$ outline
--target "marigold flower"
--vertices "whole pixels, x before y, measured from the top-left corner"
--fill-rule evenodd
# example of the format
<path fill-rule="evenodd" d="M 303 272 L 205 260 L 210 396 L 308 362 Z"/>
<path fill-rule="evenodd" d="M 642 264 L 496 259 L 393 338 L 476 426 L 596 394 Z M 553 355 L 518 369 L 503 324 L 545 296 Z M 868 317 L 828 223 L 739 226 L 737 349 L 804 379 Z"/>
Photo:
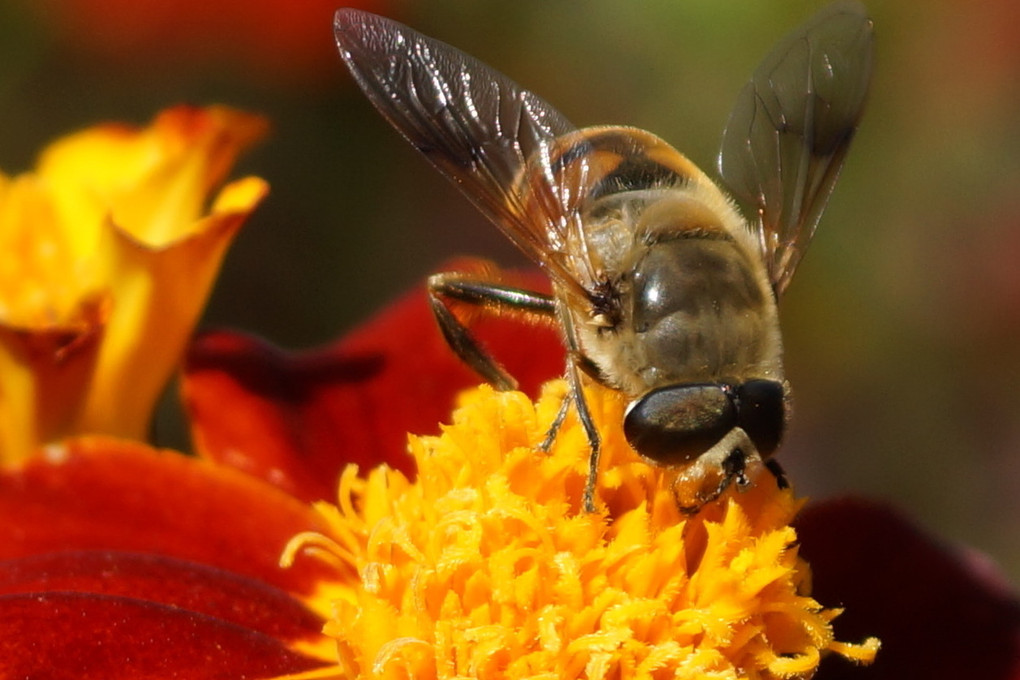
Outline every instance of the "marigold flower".
<path fill-rule="evenodd" d="M 604 449 L 597 493 L 603 510 L 585 514 L 581 501 L 587 470 L 587 442 L 577 419 L 567 419 L 548 454 L 536 447 L 554 419 L 566 389 L 559 380 L 549 386 L 536 405 L 518 392 L 499 393 L 485 386 L 465 394 L 451 424 L 437 437 L 410 437 L 410 448 L 419 469 L 415 481 L 384 465 L 359 478 L 353 465 L 342 474 L 338 506 L 320 504 L 319 511 L 332 527 L 328 533 L 297 536 L 284 560 L 288 564 L 301 549 L 327 555 L 343 576 L 331 591 L 335 612 L 324 632 L 336 638 L 342 675 L 351 678 L 631 678 L 805 678 L 814 674 L 822 655 L 833 652 L 856 661 L 871 662 L 880 644 L 872 637 L 857 645 L 835 641 L 830 624 L 839 610 L 825 609 L 810 596 L 810 570 L 798 556 L 796 533 L 790 524 L 801 503 L 762 469 L 747 493 L 730 493 L 692 517 L 680 513 L 672 489 L 673 474 L 639 459 L 616 428 L 626 403 L 617 393 L 598 388 L 588 392 L 595 420 L 602 425 Z"/>
<path fill-rule="evenodd" d="M 162 112 L 147 128 L 135 129 L 120 125 L 101 125 L 60 139 L 44 151 L 34 171 L 12 178 L 0 174 L 0 460 L 21 458 L 38 445 L 78 432 L 109 433 L 142 440 L 154 405 L 204 304 L 226 248 L 238 228 L 268 190 L 263 180 L 251 176 L 225 185 L 207 207 L 208 196 L 223 182 L 237 155 L 266 133 L 264 119 L 221 107 L 198 109 L 179 107 Z"/>
<path fill-rule="evenodd" d="M 829 618 L 806 595 L 807 571 L 795 556 L 806 553 L 814 575 L 814 600 L 848 607 L 834 623 L 840 639 L 858 640 L 878 632 L 884 647 L 873 665 L 860 669 L 833 653 L 823 660 L 816 679 L 913 677 L 1012 680 L 1020 667 L 1018 600 L 986 564 L 934 539 L 890 509 L 865 502 L 808 504 L 796 524 L 798 547 L 782 549 L 790 530 L 782 523 L 798 504 L 775 490 L 770 479 L 687 522 L 686 532 L 663 527 L 681 520 L 662 488 L 661 470 L 614 454 L 603 469 L 600 492 L 606 515 L 576 515 L 585 471 L 583 435 L 568 421 L 551 454 L 537 457 L 513 444 L 541 432 L 554 407 L 546 396 L 536 409 L 518 394 L 497 395 L 473 391 L 443 437 L 415 439 L 416 451 L 438 462 L 419 484 L 378 469 L 366 480 L 347 470 L 341 509 L 303 503 L 304 487 L 247 474 L 249 459 L 265 460 L 256 449 L 217 464 L 116 439 L 87 437 L 65 441 L 18 465 L 0 466 L 0 677 L 259 678 L 352 679 L 351 647 L 321 633 L 326 618 L 335 617 L 326 630 L 334 637 L 396 623 L 401 633 L 426 627 L 405 616 L 410 609 L 384 606 L 420 553 L 430 558 L 449 545 L 441 570 L 421 570 L 426 583 L 449 583 L 450 593 L 424 592 L 451 624 L 438 631 L 469 650 L 525 637 L 497 634 L 529 619 L 517 603 L 555 591 L 565 599 L 541 621 L 542 644 L 597 621 L 608 631 L 637 631 L 643 641 L 670 628 L 673 612 L 648 595 L 665 582 L 708 607 L 687 618 L 683 632 L 701 625 L 718 640 L 726 625 L 740 619 L 726 604 L 748 602 L 745 632 L 757 611 L 776 651 L 814 626 L 784 627 L 789 610 L 766 611 L 763 603 L 802 599 L 808 624 Z M 254 390 L 259 412 L 284 422 L 295 386 L 316 384 L 321 388 L 299 393 L 328 414 L 357 406 L 332 439 L 305 443 L 343 456 L 351 429 L 413 431 L 420 415 L 403 402 L 418 399 L 447 402 L 461 380 L 446 362 L 397 362 L 396 357 L 422 346 L 416 319 L 428 309 L 421 294 L 398 305 L 336 345 L 335 357 L 387 368 L 372 373 L 334 371 L 321 352 L 271 355 L 274 387 L 243 380 L 242 364 L 267 360 L 265 353 L 203 354 L 202 372 L 215 377 L 217 356 L 229 361 L 221 373 Z M 272 442 L 275 453 L 295 480 L 319 476 L 328 453 Z M 284 545 L 296 534 L 304 537 L 291 545 L 327 547 L 342 556 L 331 565 L 307 558 L 283 571 L 276 564 Z M 395 658 L 433 649 L 396 638 L 383 643 L 381 629 L 368 642 Z M 591 550 L 571 588 L 569 560 L 601 530 L 605 538 L 601 551 Z M 566 654 L 613 647 L 610 636 L 587 635 L 570 642 Z M 431 531 L 415 517 L 455 508 L 457 501 L 468 508 Z M 231 399 L 231 408 L 192 411 L 209 420 L 252 407 L 252 401 Z M 205 400 L 223 394 L 216 380 L 198 380 L 189 391 Z M 500 614 L 494 626 L 474 626 L 472 639 L 451 623 Z M 545 541 L 513 563 L 510 550 L 537 535 Z M 474 512 L 495 497 L 518 515 Z M 563 555 L 551 565 L 540 559 L 554 539 L 564 543 Z M 408 383 L 429 382 L 431 397 L 408 397 Z M 480 559 L 469 549 L 477 544 L 495 570 L 469 571 Z M 449 498 L 427 497 L 436 509 L 422 508 L 421 493 L 445 487 Z M 607 591 L 595 605 L 574 607 L 597 588 Z M 617 406 L 603 404 L 599 422 L 613 424 Z M 376 560 L 374 567 L 357 572 L 355 554 Z M 773 569 L 757 572 L 771 551 L 780 555 Z M 537 343 L 531 353 L 560 352 L 554 344 Z M 371 592 L 355 582 L 361 575 L 373 576 Z M 455 618 L 465 602 L 477 606 L 468 617 Z M 402 484 L 408 494 L 382 488 L 390 480 Z M 514 497 L 517 491 L 540 492 L 534 501 Z M 417 553 L 410 550 L 424 536 L 433 540 Z M 698 660 L 711 659 L 705 635 Z M 411 582 L 401 606 L 419 592 Z M 396 455 L 384 445 L 376 452 L 387 460 Z M 548 584 L 535 576 L 566 574 Z M 534 673 L 556 677 L 556 665 Z M 347 653 L 345 665 L 337 664 L 337 648 Z M 624 652 L 641 649 L 628 637 Z M 734 546 L 720 544 L 718 537 L 734 537 Z M 735 636 L 723 650 L 740 650 Z M 380 517 L 373 535 L 367 521 Z M 535 518 L 560 516 L 548 525 Z M 615 608 L 614 597 L 632 598 Z M 377 607 L 357 608 L 360 598 Z"/>

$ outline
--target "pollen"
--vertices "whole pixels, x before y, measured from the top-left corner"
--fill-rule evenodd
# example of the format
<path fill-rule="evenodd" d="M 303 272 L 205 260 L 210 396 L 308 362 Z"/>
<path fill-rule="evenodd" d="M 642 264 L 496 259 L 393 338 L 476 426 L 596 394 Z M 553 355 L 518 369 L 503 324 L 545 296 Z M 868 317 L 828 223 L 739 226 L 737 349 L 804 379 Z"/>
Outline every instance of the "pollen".
<path fill-rule="evenodd" d="M 638 678 L 809 678 L 826 654 L 837 654 L 858 662 L 871 662 L 880 646 L 875 638 L 856 644 L 835 641 L 830 623 L 839 611 L 824 608 L 810 596 L 810 569 L 798 556 L 795 530 L 789 526 L 801 503 L 762 469 L 746 491 L 728 491 L 693 516 L 680 513 L 672 489 L 675 473 L 640 460 L 620 435 L 624 401 L 618 394 L 601 388 L 590 391 L 587 399 L 604 440 L 595 513 L 584 512 L 582 498 L 588 470 L 588 445 L 581 425 L 569 415 L 548 451 L 539 446 L 560 408 L 566 387 L 560 380 L 547 385 L 537 404 L 518 392 L 497 392 L 485 386 L 467 392 L 439 436 L 408 438 L 419 472 L 414 480 L 383 466 L 361 477 L 353 466 L 342 475 L 338 505 L 318 505 L 330 528 L 329 535 L 295 537 L 283 561 L 302 553 L 323 554 L 338 568 L 338 587 L 330 588 L 332 614 L 324 632 L 335 638 L 343 677 L 397 680 L 444 678 L 587 678 L 592 680 Z"/>

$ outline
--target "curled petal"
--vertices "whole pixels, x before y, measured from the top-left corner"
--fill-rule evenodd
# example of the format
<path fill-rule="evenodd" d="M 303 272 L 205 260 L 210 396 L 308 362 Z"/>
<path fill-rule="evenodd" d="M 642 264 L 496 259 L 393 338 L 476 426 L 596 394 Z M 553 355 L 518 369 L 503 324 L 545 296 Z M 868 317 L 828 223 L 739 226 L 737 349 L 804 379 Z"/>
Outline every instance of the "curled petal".
<path fill-rule="evenodd" d="M 0 174 L 0 368 L 4 369 L 0 384 L 0 459 L 16 460 L 29 454 L 36 446 L 78 433 L 102 433 L 142 438 L 148 427 L 151 411 L 206 300 L 207 294 L 231 238 L 268 190 L 262 179 L 249 178 L 227 185 L 208 208 L 211 193 L 223 182 L 237 155 L 265 133 L 266 123 L 261 118 L 219 107 L 204 109 L 180 107 L 164 112 L 146 129 L 107 124 L 58 140 L 44 152 L 36 170 L 9 180 Z"/>
<path fill-rule="evenodd" d="M 89 251 L 103 236 L 100 226 L 107 221 L 149 249 L 164 247 L 202 230 L 197 223 L 206 211 L 210 194 L 224 182 L 238 155 L 266 135 L 268 127 L 265 119 L 217 105 L 203 109 L 179 105 L 161 112 L 148 127 L 136 128 L 120 124 L 99 125 L 67 136 L 51 144 L 41 156 L 37 171 L 50 185 L 60 223 L 75 233 L 67 235 L 81 251 Z M 75 229 L 79 225 L 88 225 L 88 229 Z"/>
<path fill-rule="evenodd" d="M 197 221 L 194 234 L 163 248 L 151 250 L 118 230 L 114 238 L 113 263 L 118 274 L 111 283 L 112 293 L 117 303 L 106 332 L 109 339 L 104 343 L 96 373 L 73 431 L 83 433 L 108 433 L 139 439 L 145 439 L 153 407 L 174 368 L 207 298 L 227 247 L 246 218 L 268 191 L 262 180 L 250 178 L 235 183 L 224 190 L 235 205 Z M 247 199 L 247 206 L 236 206 L 240 198 Z"/>

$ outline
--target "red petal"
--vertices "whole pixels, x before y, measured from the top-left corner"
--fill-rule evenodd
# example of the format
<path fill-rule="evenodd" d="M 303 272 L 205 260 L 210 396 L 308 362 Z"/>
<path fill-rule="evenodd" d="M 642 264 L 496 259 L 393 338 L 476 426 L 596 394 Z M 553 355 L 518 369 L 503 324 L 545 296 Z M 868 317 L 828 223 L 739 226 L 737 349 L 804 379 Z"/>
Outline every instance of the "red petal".
<path fill-rule="evenodd" d="M 208 616 L 165 605 L 113 596 L 57 592 L 42 594 L 20 594 L 0 596 L 0 678 L 46 678 L 50 680 L 105 678 L 266 678 L 323 666 L 322 661 L 297 654 L 275 638 Z"/>
<path fill-rule="evenodd" d="M 437 328 L 423 291 L 407 296 L 337 344 L 307 353 L 290 354 L 253 338 L 225 332 L 202 335 L 191 348 L 185 370 L 184 395 L 192 426 L 193 441 L 201 454 L 271 481 L 295 496 L 309 500 L 334 498 L 339 471 L 349 462 L 366 468 L 384 462 L 406 471 L 412 465 L 406 453 L 406 433 L 432 434 L 449 415 L 457 392 L 481 381 L 450 351 Z M 532 396 L 542 382 L 563 372 L 563 349 L 555 329 L 542 327 L 523 327 L 520 322 L 497 319 L 478 322 L 477 334 Z"/>
<path fill-rule="evenodd" d="M 302 560 L 291 569 L 280 569 L 278 559 L 289 538 L 303 530 L 323 531 L 324 527 L 311 508 L 259 480 L 225 467 L 168 452 L 158 452 L 139 444 L 104 438 L 82 438 L 63 445 L 48 459 L 37 458 L 16 469 L 0 471 L 0 560 L 63 550 L 106 549 L 148 552 L 191 560 L 245 575 L 294 593 L 309 593 L 317 580 L 329 572 L 313 560 Z"/>
<path fill-rule="evenodd" d="M 60 591 L 125 597 L 167 605 L 217 618 L 290 643 L 300 640 L 319 641 L 323 620 L 285 592 L 261 582 L 216 568 L 163 556 L 113 551 L 69 551 L 28 557 L 0 562 L 0 595 L 42 593 Z"/>
<path fill-rule="evenodd" d="M 809 505 L 796 523 L 803 557 L 812 565 L 814 597 L 829 606 L 846 606 L 846 610 L 834 623 L 837 640 L 857 641 L 873 635 L 881 639 L 882 647 L 873 666 L 865 668 L 854 667 L 839 659 L 826 659 L 818 678 L 832 679 L 973 678 L 1000 680 L 1020 678 L 1020 602 L 1000 578 L 994 577 L 988 565 L 938 543 L 890 508 L 860 500 L 847 499 Z"/>

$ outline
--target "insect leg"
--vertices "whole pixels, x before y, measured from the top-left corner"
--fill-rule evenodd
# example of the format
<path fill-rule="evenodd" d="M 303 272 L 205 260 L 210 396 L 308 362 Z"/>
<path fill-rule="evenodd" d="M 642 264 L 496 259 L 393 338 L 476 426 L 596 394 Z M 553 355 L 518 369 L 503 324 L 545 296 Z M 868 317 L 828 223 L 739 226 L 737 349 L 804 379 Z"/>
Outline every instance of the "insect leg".
<path fill-rule="evenodd" d="M 595 512 L 594 498 L 598 472 L 601 445 L 600 438 L 582 389 L 580 366 L 584 360 L 581 353 L 575 330 L 569 314 L 561 310 L 559 314 L 566 339 L 569 356 L 567 375 L 571 397 L 576 406 L 579 419 L 584 429 L 590 446 L 589 471 L 583 498 L 585 512 Z"/>
<path fill-rule="evenodd" d="M 589 470 L 584 492 L 584 507 L 586 512 L 595 512 L 594 496 L 598 473 L 601 443 L 599 434 L 595 426 L 581 388 L 580 375 L 575 364 L 571 364 L 568 370 L 568 377 L 580 421 L 584 428 L 590 445 Z"/>
<path fill-rule="evenodd" d="M 569 407 L 572 400 L 572 395 L 569 391 L 562 399 L 560 407 L 556 416 L 549 428 L 544 439 L 539 445 L 539 449 L 544 452 L 548 452 L 552 445 L 558 432 L 564 421 L 569 411 Z"/>
<path fill-rule="evenodd" d="M 677 478 L 672 489 L 679 510 L 686 514 L 696 513 L 702 506 L 719 498 L 732 484 L 739 490 L 745 490 L 752 483 L 747 471 L 753 466 L 759 466 L 764 464 L 754 444 L 742 428 L 736 426 L 718 442 L 689 465 Z"/>
<path fill-rule="evenodd" d="M 469 330 L 470 321 L 463 321 L 454 313 L 453 308 L 458 303 L 495 314 L 504 313 L 521 316 L 553 318 L 557 312 L 553 297 L 523 289 L 506 286 L 494 281 L 468 277 L 461 273 L 448 272 L 433 275 L 428 279 L 427 288 L 431 307 L 445 339 L 460 359 L 485 380 L 500 390 L 514 389 L 517 385 L 516 381 L 481 345 Z"/>
<path fill-rule="evenodd" d="M 779 462 L 771 458 L 765 461 L 765 465 L 775 478 L 779 489 L 787 489 L 790 485 L 783 469 Z"/>

